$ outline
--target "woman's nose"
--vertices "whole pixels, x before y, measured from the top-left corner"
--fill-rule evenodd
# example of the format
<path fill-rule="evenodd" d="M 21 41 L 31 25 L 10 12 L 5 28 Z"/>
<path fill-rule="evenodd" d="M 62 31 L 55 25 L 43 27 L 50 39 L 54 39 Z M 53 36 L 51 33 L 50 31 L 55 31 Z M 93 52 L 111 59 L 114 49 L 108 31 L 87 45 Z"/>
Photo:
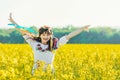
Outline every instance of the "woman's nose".
<path fill-rule="evenodd" d="M 43 37 L 48 38 L 47 34 L 46 36 Z"/>

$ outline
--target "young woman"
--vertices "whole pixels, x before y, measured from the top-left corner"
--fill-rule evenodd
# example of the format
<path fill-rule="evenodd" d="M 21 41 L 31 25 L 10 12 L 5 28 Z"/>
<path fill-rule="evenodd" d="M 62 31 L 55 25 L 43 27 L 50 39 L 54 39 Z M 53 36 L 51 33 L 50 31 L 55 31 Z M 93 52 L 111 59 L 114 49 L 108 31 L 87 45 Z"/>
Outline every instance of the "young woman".
<path fill-rule="evenodd" d="M 58 40 L 57 38 L 53 38 L 53 33 L 50 27 L 46 26 L 41 27 L 39 30 L 39 36 L 35 37 L 35 35 L 31 33 L 30 33 L 27 31 L 20 29 L 18 29 L 22 34 L 27 43 L 32 47 L 34 54 L 34 63 L 31 74 L 33 75 L 34 74 L 34 70 L 35 70 L 40 66 L 38 62 L 39 61 L 44 61 L 45 63 L 45 65 L 43 69 L 45 72 L 48 65 L 49 64 L 51 65 L 51 69 L 54 74 L 54 68 L 52 63 L 53 63 L 54 58 L 54 54 L 51 52 L 56 49 L 61 45 L 65 44 L 69 41 L 68 40 L 77 35 L 83 31 L 89 31 L 88 27 L 90 26 L 88 25 L 85 26 L 77 30 L 70 33 L 69 34 L 62 37 Z M 13 14 L 10 14 L 9 21 L 14 24 L 17 25 L 19 25 L 13 20 L 12 15 Z"/>

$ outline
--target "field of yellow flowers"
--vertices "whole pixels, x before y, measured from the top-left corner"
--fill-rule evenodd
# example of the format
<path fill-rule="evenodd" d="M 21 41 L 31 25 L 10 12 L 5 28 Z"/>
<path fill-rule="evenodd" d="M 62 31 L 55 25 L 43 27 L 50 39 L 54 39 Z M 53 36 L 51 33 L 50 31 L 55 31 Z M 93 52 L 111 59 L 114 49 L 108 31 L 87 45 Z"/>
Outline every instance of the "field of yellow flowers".
<path fill-rule="evenodd" d="M 120 80 L 120 45 L 118 44 L 114 45 L 114 44 L 74 44 L 67 44 L 63 46 L 62 46 L 56 51 L 55 56 L 54 64 L 55 70 L 55 74 L 52 74 L 50 70 L 50 66 L 48 66 L 47 72 L 44 72 L 42 71 L 43 65 L 45 63 L 41 62 L 41 65 L 39 69 L 35 71 L 35 75 L 33 76 L 31 75 L 31 71 L 33 64 L 33 54 L 32 50 L 28 44 L 0 44 L 0 80 Z"/>

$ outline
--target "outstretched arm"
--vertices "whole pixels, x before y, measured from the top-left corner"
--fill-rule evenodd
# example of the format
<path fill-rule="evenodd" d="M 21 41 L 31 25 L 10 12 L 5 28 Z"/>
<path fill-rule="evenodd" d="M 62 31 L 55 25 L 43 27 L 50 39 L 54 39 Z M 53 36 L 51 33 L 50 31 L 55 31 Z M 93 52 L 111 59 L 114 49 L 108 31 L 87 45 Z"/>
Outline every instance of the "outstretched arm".
<path fill-rule="evenodd" d="M 70 33 L 66 36 L 67 40 L 68 40 L 77 35 L 83 31 L 89 31 L 88 27 L 91 25 L 87 25 L 83 27 L 78 29 L 79 30 L 74 31 Z"/>
<path fill-rule="evenodd" d="M 34 35 L 25 30 L 19 29 L 15 27 L 22 35 L 28 35 L 32 37 L 34 36 Z M 12 13 L 10 13 L 9 18 L 8 20 L 12 23 L 18 25 L 14 20 L 12 17 Z"/>
<path fill-rule="evenodd" d="M 14 20 L 12 17 L 12 13 L 9 14 L 9 19 L 8 20 L 12 23 L 18 25 Z"/>

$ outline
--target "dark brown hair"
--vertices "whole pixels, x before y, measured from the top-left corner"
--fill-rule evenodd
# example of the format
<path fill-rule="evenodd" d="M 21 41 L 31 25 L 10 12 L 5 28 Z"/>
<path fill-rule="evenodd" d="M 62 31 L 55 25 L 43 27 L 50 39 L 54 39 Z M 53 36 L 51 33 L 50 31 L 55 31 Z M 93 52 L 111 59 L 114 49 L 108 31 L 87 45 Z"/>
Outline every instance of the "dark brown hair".
<path fill-rule="evenodd" d="M 54 34 L 53 33 L 50 27 L 48 26 L 44 26 L 40 28 L 39 31 L 39 36 L 38 37 L 34 37 L 33 39 L 38 42 L 41 42 L 41 37 L 40 39 L 41 34 L 45 33 L 44 32 L 50 35 Z M 46 43 L 49 45 L 48 50 L 52 51 L 52 44 L 53 46 L 52 36 L 49 41 Z"/>

